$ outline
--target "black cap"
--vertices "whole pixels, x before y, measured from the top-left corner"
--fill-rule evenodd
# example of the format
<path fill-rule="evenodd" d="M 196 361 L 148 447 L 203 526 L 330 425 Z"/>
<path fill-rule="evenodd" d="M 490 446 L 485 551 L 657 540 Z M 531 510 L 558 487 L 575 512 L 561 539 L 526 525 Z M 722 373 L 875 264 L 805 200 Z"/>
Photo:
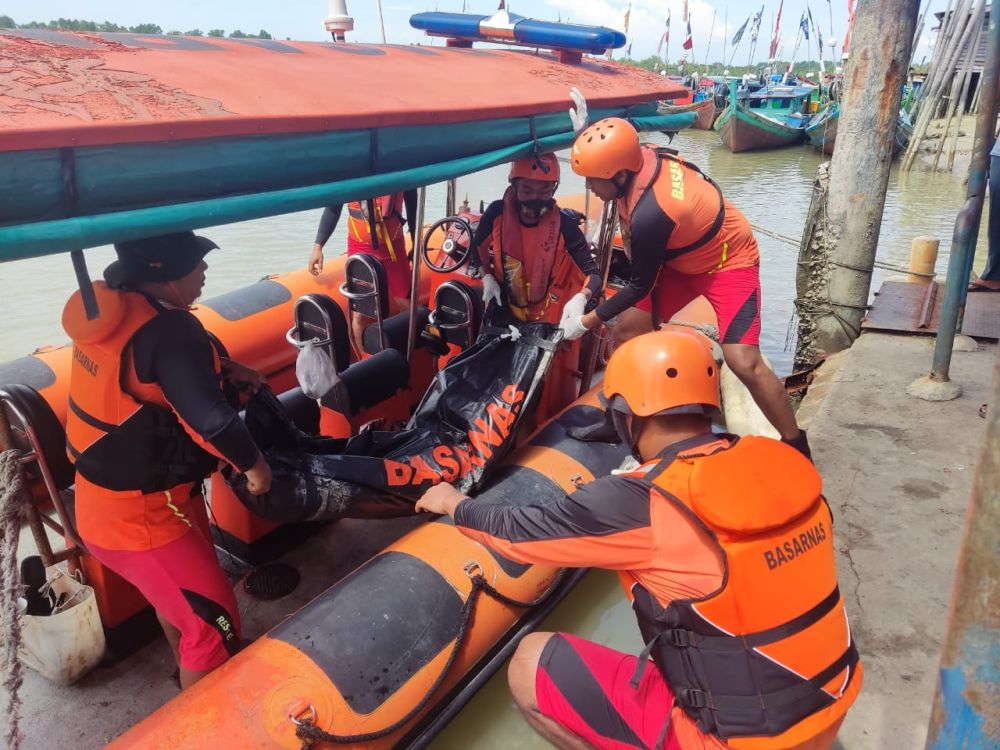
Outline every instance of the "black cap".
<path fill-rule="evenodd" d="M 114 245 L 118 260 L 109 265 L 104 272 L 104 278 L 110 287 L 117 288 L 144 282 L 166 282 L 178 280 L 194 270 L 209 251 L 218 247 L 212 240 L 188 231 L 117 243 Z"/>

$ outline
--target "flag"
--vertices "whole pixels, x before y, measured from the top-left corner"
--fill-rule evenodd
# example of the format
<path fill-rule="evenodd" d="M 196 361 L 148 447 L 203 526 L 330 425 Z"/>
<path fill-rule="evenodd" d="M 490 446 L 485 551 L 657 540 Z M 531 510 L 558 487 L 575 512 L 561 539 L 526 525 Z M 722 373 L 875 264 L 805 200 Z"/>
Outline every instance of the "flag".
<path fill-rule="evenodd" d="M 776 19 L 774 33 L 771 43 L 769 57 L 772 60 L 776 59 L 776 54 L 779 41 L 779 32 L 781 15 L 783 7 L 783 0 L 779 0 L 779 6 Z"/>
<path fill-rule="evenodd" d="M 809 21 L 806 12 L 803 12 L 802 16 L 800 20 L 800 28 L 804 37 L 808 42 L 809 38 Z"/>
<path fill-rule="evenodd" d="M 632 43 L 630 42 L 627 48 L 626 54 L 627 58 L 631 59 L 631 51 Z"/>
<path fill-rule="evenodd" d="M 691 29 L 690 20 L 687 20 L 687 35 L 685 40 L 682 46 L 684 50 L 691 50 L 693 46 L 692 33 Z"/>
<path fill-rule="evenodd" d="M 741 40 L 745 30 L 747 26 L 750 21 L 752 16 L 750 16 L 738 30 L 734 36 L 732 40 L 732 45 L 735 47 Z"/>
<path fill-rule="evenodd" d="M 760 28 L 762 20 L 762 16 L 764 9 L 763 4 L 761 10 L 754 16 L 751 28 L 751 43 L 755 44 L 758 38 Z"/>
<path fill-rule="evenodd" d="M 630 3 L 625 13 L 624 18 L 624 31 L 627 35 L 629 27 L 631 7 L 631 3 Z"/>
<path fill-rule="evenodd" d="M 661 36 L 657 51 L 657 55 L 659 55 L 665 43 L 669 47 L 670 19 L 670 11 L 668 8 L 668 15 L 666 20 L 665 33 Z"/>
<path fill-rule="evenodd" d="M 817 43 L 819 47 L 820 51 L 820 56 L 822 57 L 823 42 L 820 28 L 815 23 L 811 13 L 811 9 L 807 4 L 807 10 L 809 17 L 809 21 L 816 35 L 817 39 Z"/>

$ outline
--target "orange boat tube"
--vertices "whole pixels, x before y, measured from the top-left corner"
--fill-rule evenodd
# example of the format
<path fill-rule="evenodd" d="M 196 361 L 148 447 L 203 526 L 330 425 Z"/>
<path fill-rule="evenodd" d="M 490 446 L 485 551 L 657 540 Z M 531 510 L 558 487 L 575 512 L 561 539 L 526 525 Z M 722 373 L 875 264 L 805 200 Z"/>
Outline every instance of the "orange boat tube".
<path fill-rule="evenodd" d="M 298 386 L 294 372 L 297 350 L 285 342 L 285 333 L 293 323 L 294 302 L 305 293 L 325 294 L 336 302 L 347 315 L 347 302 L 339 290 L 344 278 L 346 254 L 332 259 L 317 278 L 304 269 L 267 277 L 256 283 L 200 302 L 191 310 L 212 334 L 221 341 L 231 358 L 254 368 L 267 378 L 273 390 L 280 393 Z M 72 350 L 69 345 L 44 347 L 30 355 L 0 364 L 0 384 L 19 383 L 30 386 L 43 396 L 61 423 L 65 424 L 68 399 L 69 373 Z M 420 299 L 425 300 L 432 274 L 425 270 L 422 275 Z"/>
<path fill-rule="evenodd" d="M 207 750 L 222 747 L 300 749 L 304 736 L 321 737 L 316 746 L 324 746 L 321 732 L 336 735 L 343 746 L 378 748 L 407 744 L 447 703 L 454 690 L 476 674 L 485 657 L 513 639 L 523 621 L 551 602 L 560 581 L 560 570 L 511 562 L 462 535 L 446 518 L 417 528 L 387 548 L 242 651 L 231 660 L 111 743 L 113 749 L 170 747 Z M 541 429 L 498 471 L 494 483 L 480 497 L 506 503 L 547 502 L 618 466 L 626 454 L 621 446 L 577 441 L 567 436 L 567 428 L 592 421 L 598 408 L 595 388 Z M 514 606 L 482 591 L 484 582 L 504 596 L 533 606 Z"/>

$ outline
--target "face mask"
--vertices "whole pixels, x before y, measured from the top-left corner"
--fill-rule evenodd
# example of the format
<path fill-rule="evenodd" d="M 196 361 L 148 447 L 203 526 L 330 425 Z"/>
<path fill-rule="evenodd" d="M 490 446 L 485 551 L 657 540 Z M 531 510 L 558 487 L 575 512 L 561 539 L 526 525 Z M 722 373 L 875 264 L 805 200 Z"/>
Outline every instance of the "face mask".
<path fill-rule="evenodd" d="M 517 207 L 522 216 L 531 220 L 539 219 L 547 212 L 555 206 L 555 199 L 539 199 L 523 200 L 514 199 Z"/>

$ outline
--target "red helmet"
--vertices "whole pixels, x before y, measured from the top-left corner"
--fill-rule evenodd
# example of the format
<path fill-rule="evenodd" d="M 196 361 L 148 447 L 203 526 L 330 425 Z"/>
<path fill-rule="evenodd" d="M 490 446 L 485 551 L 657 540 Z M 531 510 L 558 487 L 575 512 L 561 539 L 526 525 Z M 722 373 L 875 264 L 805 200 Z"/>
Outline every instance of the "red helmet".
<path fill-rule="evenodd" d="M 558 160 L 554 154 L 549 153 L 520 159 L 512 162 L 509 177 L 509 181 L 523 178 L 556 183 L 560 182 L 560 168 Z"/>

